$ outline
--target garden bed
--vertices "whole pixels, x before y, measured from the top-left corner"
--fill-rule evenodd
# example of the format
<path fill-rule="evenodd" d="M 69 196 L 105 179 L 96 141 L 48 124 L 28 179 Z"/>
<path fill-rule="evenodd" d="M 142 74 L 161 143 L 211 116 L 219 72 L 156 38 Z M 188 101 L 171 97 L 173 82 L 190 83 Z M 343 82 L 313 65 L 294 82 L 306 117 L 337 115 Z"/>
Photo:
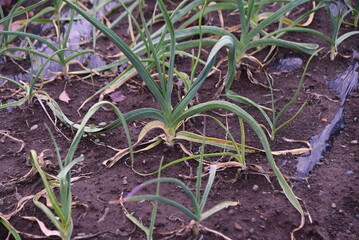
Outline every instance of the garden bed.
<path fill-rule="evenodd" d="M 275 157 L 276 163 L 289 182 L 294 184 L 293 190 L 307 215 L 304 227 L 295 233 L 296 239 L 358 239 L 359 235 L 359 157 L 359 119 L 359 96 L 354 92 L 346 101 L 344 116 L 345 127 L 330 140 L 331 148 L 306 179 L 298 179 L 295 175 L 298 155 L 287 154 Z M 73 210 L 74 231 L 73 237 L 93 239 L 145 239 L 146 235 L 127 218 L 119 204 L 111 204 L 140 184 L 157 176 L 144 177 L 137 174 L 131 169 L 128 155 L 109 168 L 103 165 L 103 161 L 113 156 L 117 152 L 107 146 L 125 149 L 128 145 L 123 128 L 117 128 L 102 135 L 88 135 L 81 140 L 75 155 L 83 154 L 85 160 L 77 164 L 72 170 L 72 177 L 79 177 L 72 185 L 73 201 L 77 203 Z M 237 167 L 229 167 L 218 171 L 206 205 L 207 209 L 223 201 L 239 201 L 240 206 L 226 208 L 203 221 L 202 225 L 219 232 L 233 239 L 290 239 L 290 232 L 300 225 L 300 215 L 284 195 L 264 153 L 245 154 L 248 166 L 260 166 L 264 171 L 242 170 Z M 40 103 L 35 100 L 12 109 L 1 109 L 0 119 L 2 132 L 0 146 L 0 212 L 4 214 L 12 212 L 21 199 L 41 191 L 44 187 L 38 175 L 22 179 L 30 170 L 29 151 L 43 152 L 55 166 L 46 166 L 45 171 L 57 175 L 56 158 L 51 139 L 44 125 L 48 125 L 54 134 L 62 156 L 66 153 L 76 132 L 59 121 L 55 125 L 49 120 L 54 117 L 48 108 L 46 113 Z M 290 33 L 285 38 L 296 41 L 318 43 L 324 49 L 310 62 L 299 97 L 290 107 L 282 119 L 288 119 L 296 113 L 307 99 L 308 103 L 295 119 L 276 134 L 275 140 L 270 142 L 272 151 L 295 149 L 308 147 L 303 143 L 291 143 L 282 139 L 306 140 L 322 131 L 333 119 L 339 107 L 339 97 L 328 87 L 327 80 L 333 80 L 351 65 L 351 59 L 338 55 L 333 62 L 327 54 L 330 46 L 322 39 L 299 33 Z M 255 79 L 265 85 L 267 80 L 264 70 L 273 77 L 274 98 L 276 106 L 279 110 L 291 99 L 295 92 L 309 56 L 280 47 L 272 62 L 261 71 L 253 63 L 247 62 Z M 90 107 L 97 102 L 98 98 L 93 99 L 77 112 L 82 103 L 99 89 L 114 78 L 114 74 L 84 80 L 79 77 L 65 79 L 60 77 L 44 85 L 42 89 L 55 99 L 68 118 L 78 123 Z M 135 154 L 134 170 L 141 173 L 148 173 L 158 170 L 162 156 L 165 164 L 186 156 L 178 145 L 170 147 L 162 143 L 152 149 Z M 115 104 L 124 113 L 139 107 L 159 107 L 148 89 L 137 75 L 117 90 L 125 98 Z M 243 72 L 233 84 L 234 91 L 266 107 L 271 107 L 271 98 L 269 88 L 250 82 L 246 71 L 248 67 L 241 65 L 238 70 Z M 174 231 L 190 223 L 190 219 L 172 207 L 159 203 L 155 228 L 155 240 L 166 237 L 158 233 Z M 48 228 L 54 229 L 52 222 L 29 200 L 22 209 L 8 221 L 19 231 L 36 235 L 43 235 L 37 223 L 23 218 L 23 216 L 34 216 L 44 222 Z M 174 177 L 183 181 L 190 189 L 195 189 L 197 161 L 191 160 L 170 166 L 161 172 L 161 177 Z M 226 132 L 209 118 L 197 117 L 185 123 L 186 130 L 198 133 L 205 131 L 207 136 L 225 138 Z M 199 103 L 212 100 L 216 93 L 216 85 L 225 74 L 227 68 L 224 63 L 221 68 L 209 77 L 198 92 L 197 98 Z M 150 201 L 124 203 L 127 210 L 148 226 L 153 205 Z M 223 110 L 207 112 L 228 126 L 235 139 L 240 139 L 240 130 L 238 118 Z M 190 202 L 179 188 L 163 183 L 160 191 L 162 195 L 189 207 Z M 319 9 L 310 27 L 330 36 L 330 28 L 325 10 Z M 277 71 L 276 66 L 280 59 L 293 55 L 303 61 L 302 67 L 289 71 Z M 339 52 L 344 55 L 351 55 L 353 50 L 359 50 L 357 34 L 340 45 Z M 91 123 L 111 122 L 117 118 L 113 112 L 102 110 L 89 119 Z M 109 56 L 118 53 L 107 38 L 97 40 L 97 51 Z M 174 239 L 219 239 L 215 234 L 203 230 L 198 237 L 189 231 L 182 236 L 175 236 Z M 1 73 L 8 76 L 21 74 L 22 70 L 10 61 L 0 64 Z M 133 143 L 147 120 L 133 121 L 128 126 Z M 246 145 L 261 148 L 261 143 L 246 123 Z M 176 59 L 176 68 L 185 72 L 192 66 L 190 61 L 179 56 Z M 127 30 L 128 22 L 125 20 L 113 30 L 129 42 Z M 16 86 L 8 83 L 0 89 L 3 103 L 18 96 L 4 99 Z M 262 124 L 265 120 L 259 111 L 252 107 L 240 105 Z M 194 153 L 200 154 L 201 143 L 180 142 Z M 238 23 L 238 15 L 229 16 L 229 12 L 224 12 L 226 27 Z M 65 88 L 71 100 L 67 104 L 58 98 Z M 219 25 L 215 11 L 206 18 L 212 25 Z M 0 225 L 0 239 L 5 239 L 8 233 L 4 226 Z M 219 152 L 224 150 L 207 145 L 204 152 Z M 265 50 L 254 56 L 262 60 L 269 50 Z M 210 157 L 210 161 L 226 161 L 224 157 Z M 150 133 L 148 140 L 162 132 L 157 130 Z M 354 29 L 343 24 L 343 33 Z M 154 193 L 155 188 L 147 188 L 147 193 Z M 120 12 L 113 12 L 109 18 L 113 18 Z M 224 57 L 227 52 L 223 51 L 219 54 Z M 105 100 L 114 100 L 106 95 Z"/>

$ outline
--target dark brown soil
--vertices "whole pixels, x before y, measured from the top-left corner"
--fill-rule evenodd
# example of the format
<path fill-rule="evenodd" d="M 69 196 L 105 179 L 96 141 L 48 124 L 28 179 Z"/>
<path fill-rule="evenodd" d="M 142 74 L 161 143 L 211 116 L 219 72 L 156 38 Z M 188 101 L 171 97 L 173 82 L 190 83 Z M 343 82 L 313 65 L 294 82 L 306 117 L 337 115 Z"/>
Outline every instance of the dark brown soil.
<path fill-rule="evenodd" d="M 300 182 L 293 190 L 307 213 L 305 226 L 295 234 L 296 239 L 339 239 L 359 239 L 359 122 L 359 96 L 354 92 L 347 100 L 345 111 L 345 128 L 332 140 L 332 147 L 307 178 L 300 181 L 290 177 L 295 175 L 296 156 L 288 155 L 276 156 L 277 165 L 285 163 L 281 170 L 293 182 Z M 84 154 L 85 160 L 74 167 L 72 177 L 82 177 L 72 184 L 73 199 L 80 204 L 73 209 L 74 236 L 99 234 L 89 239 L 145 239 L 146 235 L 125 216 L 120 206 L 109 202 L 118 199 L 140 184 L 155 177 L 142 177 L 131 170 L 129 157 L 124 158 L 109 169 L 101 163 L 117 153 L 110 148 L 96 144 L 97 141 L 115 148 L 127 148 L 127 142 L 123 129 L 119 128 L 100 136 L 84 136 L 75 155 Z M 241 205 L 223 210 L 203 221 L 203 225 L 222 233 L 232 239 L 290 239 L 290 232 L 300 224 L 300 214 L 294 209 L 281 191 L 276 179 L 271 173 L 264 175 L 244 171 L 240 172 L 235 168 L 228 168 L 218 173 L 207 203 L 207 209 L 223 201 L 239 201 Z M 44 124 L 50 125 L 64 157 L 71 143 L 64 136 L 72 139 L 76 133 L 58 121 L 57 126 L 61 132 L 57 131 L 39 103 L 35 100 L 11 111 L 1 109 L 0 130 L 24 142 L 25 146 L 20 151 L 21 143 L 5 136 L 0 135 L 0 210 L 3 215 L 12 212 L 21 198 L 43 190 L 41 179 L 36 175 L 25 181 L 16 182 L 31 169 L 28 154 L 33 149 L 40 153 L 49 148 L 53 154 L 46 158 L 56 165 L 52 143 Z M 272 150 L 286 150 L 306 146 L 298 143 L 287 143 L 283 138 L 306 140 L 322 131 L 333 118 L 339 107 L 338 97 L 329 88 L 325 81 L 334 79 L 350 65 L 350 59 L 339 56 L 332 62 L 326 54 L 330 47 L 323 40 L 298 34 L 290 34 L 286 38 L 302 42 L 315 42 L 326 48 L 310 63 L 303 88 L 298 99 L 283 117 L 284 121 L 295 113 L 306 99 L 308 104 L 295 120 L 277 133 L 275 141 L 271 142 Z M 80 121 L 82 117 L 77 113 L 78 106 L 113 77 L 95 78 L 95 85 L 73 78 L 68 81 L 66 90 L 72 100 L 67 104 L 58 99 L 65 86 L 65 80 L 59 78 L 42 88 L 58 102 L 65 114 L 73 121 Z M 135 170 L 144 174 L 157 170 L 163 156 L 165 164 L 185 156 L 178 146 L 171 148 L 161 144 L 155 148 L 135 155 Z M 296 89 L 304 67 L 288 72 L 275 73 L 274 62 L 265 69 L 274 79 L 276 106 L 279 110 L 290 100 Z M 147 88 L 142 86 L 138 77 L 119 89 L 127 99 L 116 104 L 123 113 L 140 107 L 158 107 Z M 35 216 L 46 224 L 49 229 L 55 229 L 44 214 L 29 200 L 22 210 L 10 219 L 11 224 L 19 231 L 32 234 L 42 235 L 37 223 L 26 220 L 22 216 Z M 176 209 L 159 203 L 156 225 L 156 233 L 173 231 L 189 224 L 190 219 Z M 240 79 L 234 83 L 234 91 L 270 108 L 271 100 L 268 89 L 250 82 L 243 70 Z M 197 162 L 193 161 L 176 164 L 162 171 L 161 176 L 179 178 L 194 190 L 195 180 L 188 176 L 195 176 Z M 127 210 L 148 226 L 153 203 L 145 201 L 125 204 Z M 210 100 L 216 92 L 215 86 L 221 76 L 217 73 L 208 78 L 198 94 L 199 103 Z M 179 189 L 169 184 L 161 184 L 161 194 L 189 207 L 190 202 Z M 330 29 L 325 11 L 320 10 L 310 27 L 329 35 Z M 246 154 L 246 163 L 258 165 L 270 172 L 270 168 L 264 154 Z M 225 132 L 215 123 L 206 119 L 206 132 L 208 136 L 225 138 Z M 351 54 L 352 49 L 359 50 L 358 37 L 354 36 L 343 43 L 339 49 L 342 54 Z M 228 122 L 230 132 L 239 139 L 239 122 L 235 117 L 224 118 L 210 111 L 224 123 Z M 116 119 L 113 113 L 102 110 L 91 119 L 92 123 L 109 122 Z M 219 239 L 219 237 L 204 231 L 197 237 L 189 232 L 183 236 L 178 236 L 174 239 Z M 203 131 L 203 118 L 199 117 L 186 124 L 186 131 Z M 134 142 L 146 121 L 137 121 L 128 125 Z M 306 62 L 309 57 L 303 54 L 280 48 L 275 60 L 290 55 L 300 56 Z M 257 139 L 246 124 L 246 145 L 261 147 Z M 4 103 L 9 100 L 6 96 L 16 87 L 8 83 L 0 89 L 0 101 Z M 240 105 L 261 123 L 265 123 L 260 113 L 250 107 Z M 3 64 L 0 69 L 17 74 L 20 70 L 14 65 Z M 264 71 L 253 71 L 254 76 L 261 84 L 266 82 Z M 114 30 L 122 36 L 127 35 L 127 24 L 125 23 Z M 104 38 L 98 41 L 100 51 L 111 44 Z M 189 63 L 185 61 L 176 65 L 183 71 L 188 70 Z M 200 145 L 184 143 L 194 152 L 199 152 Z M 0 224 L 0 239 L 5 239 L 7 235 L 6 229 Z M 82 116 L 98 99 L 93 99 L 81 112 Z M 223 150 L 206 146 L 206 152 L 219 152 Z M 230 19 L 225 23 L 229 26 L 236 24 L 237 20 Z M 46 168 L 46 171 L 56 174 L 57 168 Z M 211 19 L 215 24 L 217 15 L 212 13 Z M 163 238 L 161 234 L 156 234 L 155 239 Z M 354 29 L 344 26 L 345 32 Z M 149 139 L 161 132 L 153 132 Z M 265 51 L 256 56 L 263 58 Z M 147 192 L 154 193 L 154 189 L 149 188 Z M 226 161 L 220 158 L 211 161 Z M 225 74 L 225 66 L 221 75 Z"/>

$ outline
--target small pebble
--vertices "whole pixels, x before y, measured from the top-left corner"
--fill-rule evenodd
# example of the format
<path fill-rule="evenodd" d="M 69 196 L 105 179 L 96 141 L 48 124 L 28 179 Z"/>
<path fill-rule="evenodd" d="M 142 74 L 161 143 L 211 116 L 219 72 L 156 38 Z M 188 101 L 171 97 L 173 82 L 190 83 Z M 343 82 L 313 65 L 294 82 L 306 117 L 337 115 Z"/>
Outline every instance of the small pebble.
<path fill-rule="evenodd" d="M 354 144 L 358 144 L 358 140 L 353 140 L 349 143 Z"/>
<path fill-rule="evenodd" d="M 336 204 L 334 203 L 332 203 L 331 206 L 332 208 L 336 208 Z"/>
<path fill-rule="evenodd" d="M 124 177 L 123 180 L 123 185 L 127 185 L 128 184 L 127 177 Z"/>
<path fill-rule="evenodd" d="M 78 233 L 77 236 L 85 236 L 85 233 Z"/>
<path fill-rule="evenodd" d="M 235 229 L 239 231 L 242 231 L 243 229 L 243 228 L 240 224 L 236 223 L 235 222 L 234 227 Z"/>
<path fill-rule="evenodd" d="M 252 224 L 253 223 L 257 221 L 256 220 L 253 216 L 251 219 Z"/>
<path fill-rule="evenodd" d="M 36 130 L 38 127 L 38 125 L 37 124 L 33 125 L 30 129 L 30 131 Z"/>
<path fill-rule="evenodd" d="M 252 189 L 254 192 L 258 191 L 259 187 L 258 185 L 253 185 Z"/>
<path fill-rule="evenodd" d="M 276 67 L 276 71 L 280 72 L 283 71 L 290 71 L 294 70 L 298 68 L 303 64 L 303 60 L 300 58 L 296 57 L 292 56 L 294 57 L 286 57 L 279 59 L 279 60 Z"/>
<path fill-rule="evenodd" d="M 355 218 L 356 217 L 358 220 L 359 218 L 359 214 L 356 214 Z"/>
<path fill-rule="evenodd" d="M 252 227 L 249 231 L 250 233 L 254 233 L 254 229 Z"/>
<path fill-rule="evenodd" d="M 355 116 L 353 120 L 355 121 L 353 122 L 355 122 L 359 121 L 358 120 L 357 116 L 356 118 Z"/>
<path fill-rule="evenodd" d="M 235 213 L 233 209 L 230 209 L 228 212 L 229 215 L 234 215 Z"/>
<path fill-rule="evenodd" d="M 348 175 L 352 175 L 354 172 L 350 170 L 348 171 L 346 171 L 345 174 Z"/>

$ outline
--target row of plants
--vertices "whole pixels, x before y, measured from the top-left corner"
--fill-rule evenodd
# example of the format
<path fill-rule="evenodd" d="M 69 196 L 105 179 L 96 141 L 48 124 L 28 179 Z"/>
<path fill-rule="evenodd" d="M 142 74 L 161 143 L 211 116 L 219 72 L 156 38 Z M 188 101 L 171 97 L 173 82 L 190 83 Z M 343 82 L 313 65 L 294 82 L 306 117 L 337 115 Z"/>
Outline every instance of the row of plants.
<path fill-rule="evenodd" d="M 329 55 L 333 61 L 338 53 L 338 47 L 345 39 L 358 33 L 354 31 L 339 35 L 342 24 L 352 24 L 357 27 L 359 2 L 345 1 L 344 7 L 336 1 L 319 1 L 299 0 L 293 1 L 255 0 L 218 0 L 182 1 L 171 10 L 166 7 L 172 5 L 161 0 L 155 1 L 155 10 L 150 19 L 145 19 L 144 0 L 129 1 L 118 1 L 118 7 L 124 10 L 108 27 L 96 18 L 96 12 L 110 1 L 93 1 L 92 9 L 88 9 L 84 2 L 73 0 L 44 0 L 24 6 L 26 0 L 19 0 L 7 14 L 0 8 L 0 25 L 3 26 L 0 32 L 0 55 L 18 61 L 29 59 L 31 68 L 30 73 L 32 78 L 29 83 L 19 82 L 4 76 L 0 78 L 14 84 L 22 90 L 23 96 L 18 101 L 0 105 L 0 109 L 32 102 L 34 98 L 46 105 L 58 119 L 77 131 L 67 154 L 63 161 L 51 131 L 60 171 L 57 177 L 46 173 L 39 164 L 39 158 L 34 150 L 30 150 L 30 159 L 33 166 L 40 175 L 46 190 L 34 195 L 33 200 L 34 204 L 43 211 L 57 229 L 53 234 L 65 239 L 70 239 L 74 228 L 71 213 L 72 204 L 71 183 L 71 168 L 85 157 L 75 158 L 75 151 L 84 134 L 100 134 L 119 127 L 124 127 L 129 147 L 121 150 L 113 157 L 104 161 L 105 166 L 111 167 L 125 156 L 130 155 L 132 168 L 134 168 L 134 153 L 143 146 L 143 141 L 148 133 L 154 129 L 161 129 L 163 133 L 152 141 L 146 143 L 146 149 L 154 147 L 161 142 L 169 146 L 174 146 L 180 140 L 203 144 L 201 154 L 179 159 L 163 166 L 162 161 L 157 171 L 147 175 L 158 174 L 158 178 L 146 182 L 137 187 L 124 198 L 114 202 L 122 205 L 128 201 L 150 200 L 154 202 L 150 226 L 146 227 L 124 209 L 125 215 L 145 232 L 148 239 L 152 239 L 157 210 L 158 202 L 163 202 L 177 208 L 192 219 L 191 228 L 196 235 L 200 229 L 206 229 L 199 224 L 206 218 L 225 207 L 238 205 L 238 202 L 223 202 L 207 211 L 203 211 L 216 174 L 218 166 L 213 162 L 210 168 L 208 182 L 201 197 L 200 193 L 204 158 L 216 156 L 230 156 L 241 169 L 247 169 L 246 154 L 253 152 L 263 152 L 286 197 L 301 216 L 300 226 L 292 231 L 291 236 L 305 224 L 304 212 L 297 198 L 276 164 L 273 155 L 288 153 L 299 154 L 309 149 L 294 149 L 283 152 L 271 150 L 270 140 L 274 140 L 277 132 L 296 118 L 306 103 L 291 118 L 283 119 L 283 115 L 298 97 L 311 59 L 318 53 L 319 44 L 297 42 L 285 40 L 284 36 L 293 32 L 300 32 L 313 35 L 325 40 L 330 46 Z M 102 100 L 104 95 L 114 91 L 136 75 L 140 77 L 159 105 L 159 109 L 151 108 L 138 108 L 123 114 L 112 102 L 100 101 L 91 107 L 79 124 L 72 121 L 64 113 L 57 102 L 42 89 L 46 79 L 42 76 L 45 65 L 51 61 L 59 62 L 63 71 L 55 77 L 67 79 L 74 75 L 81 75 L 84 79 L 121 65 L 129 63 L 126 69 L 82 104 L 79 110 L 93 98 L 99 95 Z M 290 101 L 277 113 L 273 98 L 273 89 L 268 76 L 269 89 L 272 99 L 272 107 L 268 108 L 240 95 L 231 89 L 240 65 L 247 59 L 262 67 L 263 63 L 254 56 L 265 47 L 271 47 L 269 57 L 275 47 L 289 48 L 310 55 L 295 93 Z M 77 57 L 95 53 L 96 42 L 100 40 L 103 35 L 122 51 L 118 61 L 99 68 L 70 71 L 69 65 L 74 64 Z M 224 82 L 217 92 L 231 101 L 215 100 L 199 103 L 194 100 L 212 70 L 216 68 L 216 57 L 221 49 L 226 49 L 226 57 L 222 62 L 227 62 L 226 76 Z M 175 178 L 164 178 L 160 176 L 162 170 L 172 165 L 190 159 L 200 159 L 197 171 L 196 189 L 194 194 L 183 182 Z M 92 45 L 94 49 L 77 51 L 67 47 L 72 24 L 79 19 L 85 19 L 93 25 Z M 180 130 L 184 123 L 190 119 L 206 116 L 212 119 L 225 130 L 230 140 L 210 137 L 203 134 Z M 238 15 L 238 25 L 230 29 L 216 26 L 207 26 L 202 23 L 207 15 L 216 11 L 232 11 Z M 241 139 L 236 140 L 228 129 L 217 118 L 204 114 L 208 111 L 222 109 L 232 113 L 239 118 Z M 173 183 L 182 188 L 192 205 L 191 209 L 160 195 L 160 187 L 162 183 Z M 326 8 L 332 28 L 332 36 L 327 36 L 309 26 L 317 11 L 322 8 Z M 105 126 L 88 124 L 88 120 L 103 106 L 110 106 L 119 118 Z M 57 44 L 52 43 L 43 37 L 25 31 L 30 24 L 48 24 L 52 23 L 57 37 Z M 129 45 L 111 29 L 126 18 L 137 34 Z M 137 138 L 137 142 L 132 143 L 127 124 L 140 119 L 154 119 L 143 127 Z M 261 149 L 247 146 L 244 131 L 244 121 L 254 131 L 261 144 Z M 192 72 L 183 72 L 176 68 L 175 57 L 180 54 L 187 57 L 192 61 Z M 11 215 L 0 214 L 0 221 L 16 239 L 21 239 L 19 233 L 10 224 Z M 260 111 L 266 122 L 261 124 L 240 106 L 244 105 L 254 107 Z M 287 17 L 290 12 L 306 3 L 312 3 L 312 7 L 294 20 Z M 150 184 L 157 184 L 157 192 L 153 195 L 136 195 L 140 190 Z M 174 77 L 181 79 L 184 84 L 183 95 L 178 96 L 174 89 Z M 53 53 L 48 55 L 36 50 L 35 41 L 41 42 L 52 49 Z M 208 153 L 204 151 L 206 144 L 225 149 L 224 152 Z M 19 16 L 23 16 L 36 9 L 42 9 L 35 14 L 22 20 L 15 20 Z M 70 18 L 62 18 L 61 13 L 64 8 L 71 8 Z M 278 9 L 274 12 L 266 12 L 266 7 L 271 4 L 278 4 Z M 46 195 L 52 204 L 46 205 L 39 201 L 40 197 Z M 163 20 L 164 24 L 154 31 L 153 23 Z M 203 61 L 203 49 L 206 47 L 211 49 L 207 57 Z M 40 57 L 47 59 L 42 67 L 37 64 Z M 25 59 L 14 53 L 20 51 L 27 54 Z M 346 22 L 351 13 L 354 17 L 353 23 Z M 69 25 L 63 33 L 61 27 L 65 22 Z M 56 197 L 54 188 L 59 188 L 60 198 Z M 241 30 L 239 39 L 233 32 Z M 227 238 L 222 233 L 213 232 L 218 235 Z M 196 70 L 201 68 L 200 73 L 196 76 Z M 52 19 L 45 18 L 51 13 Z M 184 153 L 189 152 L 183 147 Z M 14 32 L 13 26 L 18 27 Z"/>

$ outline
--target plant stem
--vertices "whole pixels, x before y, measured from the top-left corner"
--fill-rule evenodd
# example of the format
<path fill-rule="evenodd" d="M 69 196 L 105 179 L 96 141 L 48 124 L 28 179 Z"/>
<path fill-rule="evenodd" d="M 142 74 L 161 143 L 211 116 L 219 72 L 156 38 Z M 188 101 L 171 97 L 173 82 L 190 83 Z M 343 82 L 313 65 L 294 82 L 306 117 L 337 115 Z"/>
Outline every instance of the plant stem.
<path fill-rule="evenodd" d="M 199 223 L 197 220 L 194 225 L 193 230 L 194 235 L 198 236 L 199 234 Z"/>

